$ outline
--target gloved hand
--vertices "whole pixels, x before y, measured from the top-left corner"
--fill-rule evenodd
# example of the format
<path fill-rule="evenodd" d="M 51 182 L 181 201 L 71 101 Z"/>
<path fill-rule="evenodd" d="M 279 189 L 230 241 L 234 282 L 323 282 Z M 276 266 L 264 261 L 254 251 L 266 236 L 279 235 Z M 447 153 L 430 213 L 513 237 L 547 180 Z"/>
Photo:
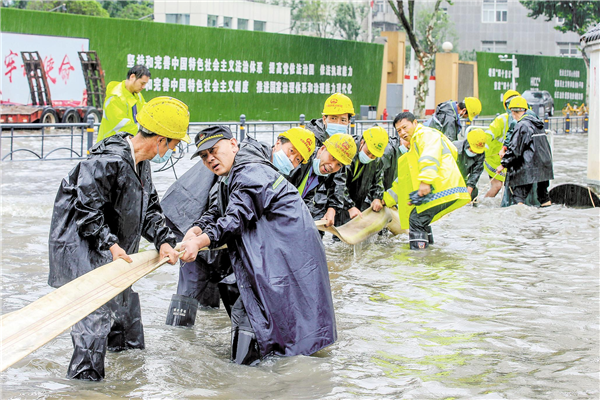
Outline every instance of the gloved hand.
<path fill-rule="evenodd" d="M 409 194 L 409 198 L 412 205 L 419 206 L 430 201 L 431 201 L 434 196 L 433 192 L 431 192 L 424 196 L 419 196 L 418 191 L 417 189 Z"/>

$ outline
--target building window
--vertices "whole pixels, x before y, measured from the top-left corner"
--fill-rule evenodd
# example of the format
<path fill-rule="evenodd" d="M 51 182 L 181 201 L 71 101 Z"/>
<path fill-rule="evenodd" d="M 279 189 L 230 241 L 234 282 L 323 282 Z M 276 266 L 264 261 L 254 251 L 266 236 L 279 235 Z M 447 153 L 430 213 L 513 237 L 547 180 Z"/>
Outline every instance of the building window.
<path fill-rule="evenodd" d="M 483 0 L 482 9 L 482 22 L 492 23 L 495 22 L 507 22 L 508 5 L 507 0 Z"/>
<path fill-rule="evenodd" d="M 564 17 L 556 17 L 556 21 L 557 25 L 563 25 L 565 20 Z"/>
<path fill-rule="evenodd" d="M 190 14 L 166 14 L 166 22 L 169 23 L 188 25 L 190 25 Z"/>
<path fill-rule="evenodd" d="M 482 52 L 502 53 L 507 51 L 507 42 L 505 41 L 482 41 Z"/>
<path fill-rule="evenodd" d="M 232 27 L 232 17 L 223 17 L 223 28 L 227 28 L 231 29 Z"/>
<path fill-rule="evenodd" d="M 382 0 L 378 0 L 373 6 L 373 13 L 377 14 L 378 13 L 386 13 L 386 7 L 387 1 Z"/>
<path fill-rule="evenodd" d="M 210 27 L 217 27 L 218 25 L 218 16 L 214 15 L 208 15 L 207 18 L 207 26 Z"/>
<path fill-rule="evenodd" d="M 238 18 L 237 23 L 237 29 L 240 30 L 248 30 L 248 19 L 244 19 Z"/>
<path fill-rule="evenodd" d="M 565 57 L 581 57 L 581 54 L 578 48 L 579 44 L 580 43 L 574 42 L 566 42 L 560 43 L 561 42 L 557 43 L 558 47 L 559 55 Z"/>
<path fill-rule="evenodd" d="M 255 20 L 254 23 L 254 31 L 266 31 L 266 23 L 265 21 L 261 21 Z"/>

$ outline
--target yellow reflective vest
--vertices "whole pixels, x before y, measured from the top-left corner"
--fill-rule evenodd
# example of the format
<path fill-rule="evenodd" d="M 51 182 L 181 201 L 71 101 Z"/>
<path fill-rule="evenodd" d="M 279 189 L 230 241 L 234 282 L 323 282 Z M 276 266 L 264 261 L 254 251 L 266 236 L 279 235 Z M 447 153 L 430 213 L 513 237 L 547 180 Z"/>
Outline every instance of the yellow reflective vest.
<path fill-rule="evenodd" d="M 509 116 L 507 112 L 496 117 L 489 126 L 486 132 L 489 136 L 485 152 L 484 168 L 492 178 L 496 179 L 503 182 L 505 181 L 505 171 L 496 174 L 496 169 L 500 164 L 500 159 L 499 152 L 501 151 L 509 126 Z"/>
<path fill-rule="evenodd" d="M 98 142 L 118 132 L 127 132 L 133 135 L 137 134 L 138 130 L 136 115 L 146 103 L 141 93 L 133 94 L 126 89 L 125 85 L 125 81 L 120 82 L 114 81 L 108 84 L 103 110 L 103 115 L 97 138 Z"/>
<path fill-rule="evenodd" d="M 409 206 L 409 193 L 418 190 L 421 182 L 432 185 L 433 200 L 416 207 L 417 213 L 420 213 L 435 206 L 456 200 L 454 204 L 435 215 L 432 222 L 470 202 L 471 198 L 456 162 L 457 154 L 457 149 L 449 139 L 437 130 L 418 124 L 411 139 L 409 151 L 398 159 L 398 177 L 394 182 L 391 189 L 384 193 L 383 199 L 388 208 L 398 204 L 399 217 L 403 229 L 409 229 L 409 216 L 415 206 Z"/>

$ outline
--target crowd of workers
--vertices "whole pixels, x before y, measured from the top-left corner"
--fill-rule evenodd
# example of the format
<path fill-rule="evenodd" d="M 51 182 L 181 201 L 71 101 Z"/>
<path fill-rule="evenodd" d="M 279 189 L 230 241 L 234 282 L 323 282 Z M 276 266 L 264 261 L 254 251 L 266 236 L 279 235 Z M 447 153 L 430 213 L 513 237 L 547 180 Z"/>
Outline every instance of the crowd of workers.
<path fill-rule="evenodd" d="M 394 116 L 392 133 L 376 125 L 356 137 L 348 128 L 355 111 L 350 97 L 336 92 L 326 100 L 320 117 L 281 133 L 272 146 L 248 137 L 239 143 L 227 126 L 214 125 L 196 135 L 194 157 L 201 160 L 170 186 L 161 201 L 152 182 L 150 162 L 165 162 L 180 141 L 188 142 L 189 108 L 172 97 L 157 97 L 145 103 L 141 93 L 151 74 L 143 65 L 131 68 L 125 81 L 109 83 L 98 140 L 87 159 L 79 163 L 62 182 L 56 198 L 49 239 L 50 285 L 57 288 L 97 267 L 137 252 L 141 237 L 147 238 L 172 265 L 181 257 L 178 286 L 168 311 L 167 324 L 192 327 L 198 306 L 218 307 L 221 300 L 231 319 L 231 360 L 251 366 L 268 356 L 309 355 L 335 342 L 337 334 L 326 258 L 322 238 L 313 221 L 323 220 L 326 226 L 345 224 L 369 208 L 376 212 L 391 206 L 408 229 L 410 249 L 424 249 L 434 242 L 430 223 L 478 198 L 477 182 L 485 168 L 492 185 L 486 196 L 495 197 L 504 182 L 506 203 L 533 203 L 531 198 L 549 206 L 548 180 L 553 178 L 551 151 L 541 122 L 517 91 L 507 91 L 502 102 L 507 112 L 497 117 L 487 130 L 469 129 L 465 140 L 457 140 L 465 117 L 472 121 L 481 111 L 481 103 L 474 97 L 439 104 L 432 118 L 422 124 L 408 111 Z M 130 288 L 76 324 L 71 331 L 74 349 L 67 376 L 74 379 L 103 380 L 105 352 L 145 348 L 139 296 Z"/>

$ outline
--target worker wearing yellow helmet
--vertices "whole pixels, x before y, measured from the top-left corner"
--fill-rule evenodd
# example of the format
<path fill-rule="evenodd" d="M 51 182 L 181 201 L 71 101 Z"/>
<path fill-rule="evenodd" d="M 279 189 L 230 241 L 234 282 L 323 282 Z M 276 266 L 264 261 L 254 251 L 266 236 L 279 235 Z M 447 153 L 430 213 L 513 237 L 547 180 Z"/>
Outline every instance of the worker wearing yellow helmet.
<path fill-rule="evenodd" d="M 327 227 L 334 224 L 336 214 L 346 209 L 347 200 L 345 194 L 345 181 L 339 181 L 339 171 L 351 164 L 357 152 L 357 148 L 354 138 L 348 134 L 337 133 L 331 136 L 315 151 L 306 164 L 302 164 L 292 172 L 288 179 L 298 190 L 315 220 L 322 219 L 327 220 Z M 351 207 L 347 210 L 351 218 L 360 215 L 360 211 L 355 207 Z"/>
<path fill-rule="evenodd" d="M 346 184 L 347 189 L 351 203 L 346 205 L 347 210 L 354 206 L 362 212 L 372 207 L 374 211 L 379 212 L 383 207 L 382 198 L 384 190 L 383 181 L 384 168 L 381 160 L 389 140 L 388 134 L 385 129 L 379 126 L 375 126 L 368 129 L 362 134 L 362 138 L 357 144 L 358 151 L 348 168 Z M 335 224 L 336 226 L 343 225 L 351 219 L 349 215 L 348 211 L 344 210 L 337 214 Z"/>
<path fill-rule="evenodd" d="M 545 131 L 543 121 L 535 114 L 527 113 L 528 107 L 527 101 L 522 96 L 516 96 L 510 102 L 508 107 L 516 123 L 512 137 L 507 150 L 501 161 L 502 165 L 498 169 L 507 169 L 507 184 L 510 189 L 513 204 L 525 204 L 527 198 L 534 189 L 534 184 L 538 184 L 536 190 L 537 200 L 543 207 L 551 204 L 548 192 L 549 180 L 554 179 L 551 149 Z"/>
<path fill-rule="evenodd" d="M 143 65 L 136 65 L 128 71 L 126 80 L 122 81 L 112 81 L 107 85 L 106 96 L 103 106 L 103 114 L 97 137 L 98 142 L 118 132 L 127 132 L 133 135 L 137 134 L 138 130 L 138 124 L 137 115 L 146 103 L 142 93 L 146 85 L 151 77 L 151 73 L 147 67 Z"/>
<path fill-rule="evenodd" d="M 310 355 L 336 341 L 335 318 L 324 248 L 312 217 L 297 190 L 268 159 L 260 147 L 245 141 L 239 145 L 224 126 L 205 130 L 196 142 L 197 152 L 205 167 L 219 177 L 215 200 L 187 232 L 182 243 L 182 261 L 189 263 L 196 259 L 199 249 L 207 246 L 214 248 L 227 244 L 229 257 L 234 274 L 226 284 L 235 286 L 236 281 L 239 294 L 231 308 L 231 359 L 238 364 L 253 365 L 270 356 Z M 327 147 L 340 158 L 350 157 L 350 152 L 344 142 L 334 141 Z M 307 138 L 302 131 L 284 133 L 291 142 Z M 305 152 L 299 144 L 297 152 Z M 299 166 L 312 165 L 308 162 Z"/>
<path fill-rule="evenodd" d="M 482 107 L 481 102 L 476 97 L 465 97 L 462 102 L 458 102 L 451 100 L 441 103 L 437 107 L 433 116 L 422 125 L 424 125 L 438 130 L 452 141 L 456 141 L 462 129 L 462 125 L 461 118 L 469 119 L 471 121 L 481 113 Z"/>
<path fill-rule="evenodd" d="M 281 173 L 288 177 L 292 170 L 302 164 L 306 164 L 313 153 L 315 149 L 316 142 L 314 134 L 310 131 L 304 128 L 298 127 L 294 127 L 279 135 L 273 148 L 271 160 Z"/>
<path fill-rule="evenodd" d="M 59 287 L 100 266 L 121 258 L 128 262 L 132 261 L 129 254 L 137 253 L 142 235 L 158 250 L 161 258 L 167 257 L 172 265 L 178 260 L 178 254 L 173 250 L 177 240 L 165 223 L 157 192 L 152 182 L 150 161 L 165 157 L 181 140 L 189 142 L 187 131 L 189 120 L 188 108 L 182 101 L 168 97 L 160 97 L 150 100 L 138 115 L 139 130 L 135 136 L 125 132 L 120 132 L 103 140 L 91 148 L 89 158 L 80 162 L 61 183 L 54 205 L 49 238 L 49 285 Z M 116 351 L 145 348 L 139 296 L 130 287 L 73 326 L 71 333 L 74 351 L 67 373 L 68 378 L 97 381 L 104 379 L 104 362 L 106 350 Z"/>
<path fill-rule="evenodd" d="M 401 138 L 409 143 L 409 151 L 398 159 L 398 177 L 390 189 L 385 192 L 383 197 L 384 205 L 390 207 L 397 205 L 401 225 L 403 229 L 409 228 L 410 249 L 424 249 L 434 242 L 430 224 L 448 213 L 458 209 L 472 200 L 456 163 L 457 149 L 442 133 L 437 130 L 426 127 L 416 121 L 415 116 L 409 112 L 402 112 L 395 117 L 393 124 Z"/>
<path fill-rule="evenodd" d="M 473 201 L 478 197 L 478 191 L 477 184 L 484 168 L 483 162 L 485 157 L 486 143 L 488 139 L 486 134 L 481 128 L 477 128 L 468 130 L 467 139 L 453 142 L 457 149 L 458 155 L 456 162 L 462 176 L 466 183 L 468 191 Z"/>
<path fill-rule="evenodd" d="M 484 197 L 495 197 L 502 187 L 505 177 L 504 171 L 497 172 L 496 170 L 501 164 L 500 162 L 501 158 L 500 153 L 503 152 L 503 146 L 512 118 L 508 112 L 508 104 L 513 98 L 521 94 L 514 90 L 508 90 L 503 94 L 502 103 L 506 112 L 497 116 L 485 131 L 488 136 L 487 145 L 485 152 L 484 167 L 490 178 L 491 187 Z"/>

